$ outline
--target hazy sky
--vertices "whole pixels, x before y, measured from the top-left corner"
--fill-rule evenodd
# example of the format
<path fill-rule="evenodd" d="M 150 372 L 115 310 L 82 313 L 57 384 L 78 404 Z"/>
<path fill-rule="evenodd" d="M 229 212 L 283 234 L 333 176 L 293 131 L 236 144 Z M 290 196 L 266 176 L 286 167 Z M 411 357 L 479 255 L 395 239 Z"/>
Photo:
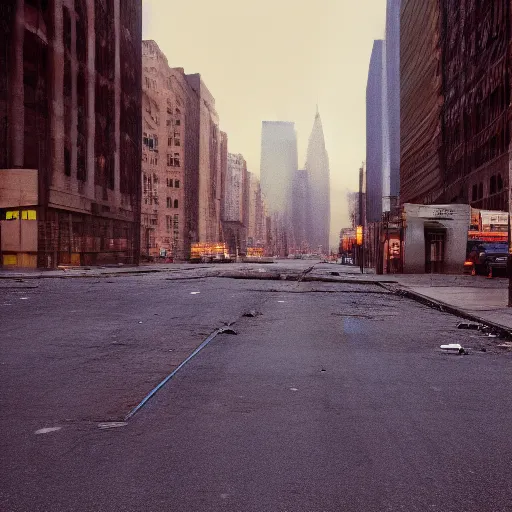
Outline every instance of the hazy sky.
<path fill-rule="evenodd" d="M 348 223 L 346 188 L 356 190 L 358 186 L 358 169 L 365 156 L 365 95 L 367 75 L 373 40 L 384 37 L 386 0 L 317 0 L 313 2 L 302 0 L 198 0 L 194 2 L 169 0 L 143 0 L 143 38 L 155 40 L 168 59 L 171 67 L 184 67 L 186 73 L 200 73 L 215 99 L 221 127 L 228 135 L 230 152 L 243 154 L 247 161 L 249 170 L 259 175 L 261 133 L 261 121 L 266 120 L 295 121 L 298 135 L 299 167 L 304 165 L 308 139 L 313 125 L 317 102 L 322 119 L 331 172 L 331 245 L 337 245 L 339 229 Z"/>

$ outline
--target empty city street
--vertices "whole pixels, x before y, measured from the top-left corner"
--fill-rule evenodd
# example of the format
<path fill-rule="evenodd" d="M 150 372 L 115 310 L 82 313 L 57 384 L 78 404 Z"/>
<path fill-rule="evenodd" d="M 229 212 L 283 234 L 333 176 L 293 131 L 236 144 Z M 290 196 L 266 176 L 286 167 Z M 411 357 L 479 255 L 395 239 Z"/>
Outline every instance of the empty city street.
<path fill-rule="evenodd" d="M 2 369 L 0 379 L 2 392 L 0 509 L 8 511 L 242 511 L 504 511 L 512 509 L 512 485 L 507 475 L 512 461 L 512 443 L 508 434 L 512 416 L 509 405 L 512 388 L 510 353 L 496 347 L 499 341 L 475 331 L 457 329 L 458 319 L 394 294 L 375 284 L 221 278 L 218 273 L 241 272 L 242 264 L 116 277 L 2 280 L 0 307 Z M 183 367 L 130 420 L 123 421 L 128 413 L 215 330 L 228 324 L 237 334 L 221 333 Z M 301 274 L 312 262 L 300 261 L 251 268 L 250 277 L 275 271 Z M 470 355 L 461 356 L 440 352 L 440 344 L 457 342 L 470 349 Z M 323 265 L 325 272 L 339 267 Z"/>

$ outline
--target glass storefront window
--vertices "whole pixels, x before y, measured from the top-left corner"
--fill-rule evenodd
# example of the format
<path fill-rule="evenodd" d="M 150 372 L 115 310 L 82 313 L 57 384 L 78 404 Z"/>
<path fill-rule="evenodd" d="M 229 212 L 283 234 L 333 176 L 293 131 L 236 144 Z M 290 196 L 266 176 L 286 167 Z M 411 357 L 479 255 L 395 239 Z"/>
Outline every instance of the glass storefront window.
<path fill-rule="evenodd" d="M 37 220 L 37 217 L 36 210 L 23 210 L 22 213 L 22 220 Z"/>

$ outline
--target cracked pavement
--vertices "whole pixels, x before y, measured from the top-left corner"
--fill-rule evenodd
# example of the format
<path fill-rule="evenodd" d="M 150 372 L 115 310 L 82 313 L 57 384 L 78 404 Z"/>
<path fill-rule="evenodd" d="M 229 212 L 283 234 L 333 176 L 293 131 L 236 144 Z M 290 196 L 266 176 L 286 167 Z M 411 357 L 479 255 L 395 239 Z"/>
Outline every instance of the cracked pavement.
<path fill-rule="evenodd" d="M 377 284 L 349 282 L 328 274 L 334 267 L 321 263 L 304 275 L 313 262 L 298 261 L 269 265 L 211 266 L 190 270 L 69 279 L 6 280 L 0 284 L 1 366 L 1 430 L 0 509 L 10 512 L 25 511 L 271 511 L 503 511 L 511 509 L 512 487 L 507 477 L 512 451 L 507 428 L 512 418 L 508 405 L 512 387 L 509 367 L 512 355 L 480 332 L 456 329 L 459 319 L 392 293 Z M 166 384 L 126 425 L 118 424 L 141 399 L 199 346 L 213 330 L 232 323 L 237 335 L 220 334 Z M 452 356 L 439 351 L 440 343 L 459 343 L 471 349 L 469 356 Z M 278 279 L 230 279 L 222 276 L 234 273 L 249 275 L 279 275 Z M 300 276 L 333 279 L 329 282 L 297 280 Z M 243 317 L 250 310 L 261 313 L 254 317 Z"/>

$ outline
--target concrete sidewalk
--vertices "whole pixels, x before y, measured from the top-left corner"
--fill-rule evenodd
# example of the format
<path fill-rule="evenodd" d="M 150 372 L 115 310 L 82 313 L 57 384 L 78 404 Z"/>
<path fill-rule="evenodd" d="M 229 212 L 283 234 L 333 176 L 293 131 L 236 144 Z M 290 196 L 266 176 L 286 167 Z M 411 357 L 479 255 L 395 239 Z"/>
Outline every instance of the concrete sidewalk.
<path fill-rule="evenodd" d="M 468 319 L 494 327 L 512 334 L 512 308 L 507 307 L 508 299 L 508 279 L 503 277 L 488 279 L 482 276 L 459 275 L 419 274 L 410 275 L 399 274 L 375 275 L 372 270 L 365 270 L 365 274 L 361 274 L 358 268 L 336 265 L 322 266 L 315 269 L 316 272 L 330 273 L 338 271 L 341 277 L 351 279 L 355 281 L 374 281 L 387 288 L 405 292 L 409 296 L 425 303 L 430 303 L 444 310 Z"/>

